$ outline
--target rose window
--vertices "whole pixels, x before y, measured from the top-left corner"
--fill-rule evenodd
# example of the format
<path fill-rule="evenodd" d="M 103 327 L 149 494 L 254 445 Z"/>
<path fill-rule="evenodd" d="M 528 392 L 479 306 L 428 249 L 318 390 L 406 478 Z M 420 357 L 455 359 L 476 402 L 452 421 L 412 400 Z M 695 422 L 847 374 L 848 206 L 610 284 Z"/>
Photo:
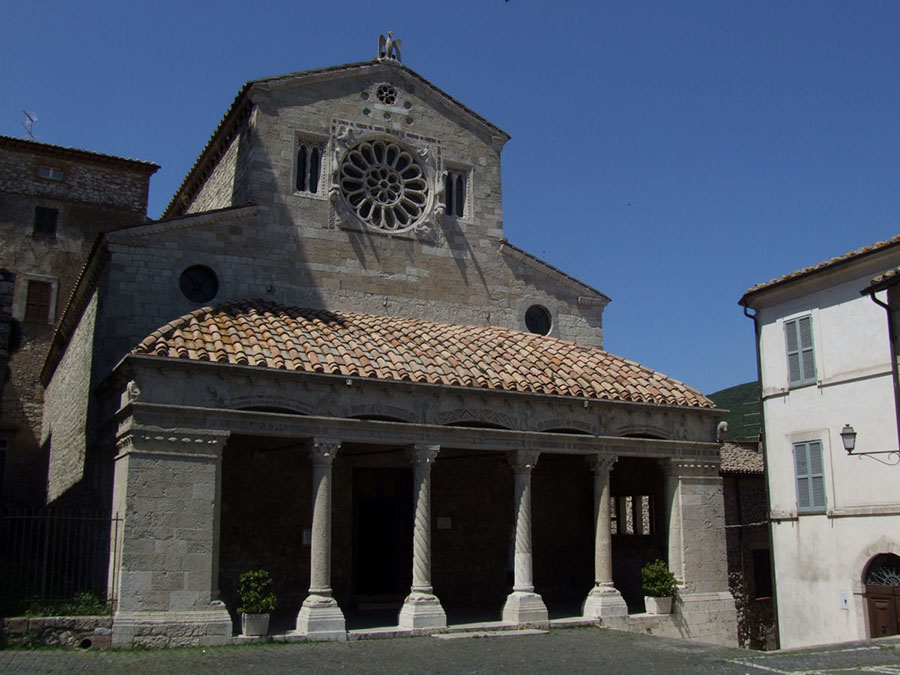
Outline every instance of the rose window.
<path fill-rule="evenodd" d="M 397 99 L 397 94 L 395 88 L 389 85 L 385 84 L 379 86 L 376 91 L 376 96 L 380 102 L 386 105 L 393 105 Z"/>
<path fill-rule="evenodd" d="M 388 231 L 402 231 L 410 228 L 420 220 L 425 212 L 428 196 L 428 187 L 424 172 L 411 153 L 391 141 L 375 140 L 361 142 L 348 151 L 340 166 L 340 187 L 342 193 L 359 218 L 377 228 Z"/>

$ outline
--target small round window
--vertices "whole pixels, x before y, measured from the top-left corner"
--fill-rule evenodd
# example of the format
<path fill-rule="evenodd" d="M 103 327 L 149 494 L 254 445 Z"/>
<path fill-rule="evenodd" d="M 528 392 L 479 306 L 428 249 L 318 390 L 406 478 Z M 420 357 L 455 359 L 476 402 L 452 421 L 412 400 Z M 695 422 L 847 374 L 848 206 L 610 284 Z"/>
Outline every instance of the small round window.
<path fill-rule="evenodd" d="M 180 289 L 187 299 L 197 303 L 204 303 L 213 299 L 217 294 L 219 285 L 217 277 L 214 271 L 208 267 L 201 265 L 194 265 L 184 270 L 180 277 Z"/>
<path fill-rule="evenodd" d="M 526 310 L 525 317 L 525 324 L 529 332 L 540 335 L 548 335 L 552 327 L 552 319 L 550 313 L 545 307 L 538 305 L 532 305 Z"/>

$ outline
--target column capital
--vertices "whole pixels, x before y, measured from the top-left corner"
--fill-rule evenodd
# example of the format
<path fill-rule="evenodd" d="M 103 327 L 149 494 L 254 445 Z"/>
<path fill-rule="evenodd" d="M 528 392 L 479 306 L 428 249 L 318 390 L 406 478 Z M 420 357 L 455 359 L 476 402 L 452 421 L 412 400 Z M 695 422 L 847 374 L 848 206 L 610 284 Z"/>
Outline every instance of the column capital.
<path fill-rule="evenodd" d="M 540 455 L 540 451 L 524 450 L 516 450 L 507 452 L 507 459 L 509 464 L 514 471 L 529 471 L 535 467 L 538 461 Z"/>
<path fill-rule="evenodd" d="M 331 465 L 341 446 L 341 440 L 330 438 L 317 437 L 312 439 L 308 443 L 308 448 L 314 465 Z"/>
<path fill-rule="evenodd" d="M 592 472 L 599 474 L 607 473 L 611 470 L 618 459 L 618 455 L 610 455 L 602 453 L 598 453 L 593 455 L 589 455 L 585 458 Z"/>
<path fill-rule="evenodd" d="M 408 459 L 414 466 L 419 465 L 432 465 L 440 451 L 440 445 L 420 444 L 415 444 L 406 447 L 406 451 Z"/>

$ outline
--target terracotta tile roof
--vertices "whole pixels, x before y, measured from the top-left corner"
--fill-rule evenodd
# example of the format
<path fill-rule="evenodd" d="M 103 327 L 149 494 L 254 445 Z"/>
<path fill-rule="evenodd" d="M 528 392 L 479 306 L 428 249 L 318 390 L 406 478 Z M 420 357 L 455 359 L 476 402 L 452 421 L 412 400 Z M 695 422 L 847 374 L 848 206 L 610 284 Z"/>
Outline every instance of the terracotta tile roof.
<path fill-rule="evenodd" d="M 436 323 L 413 319 L 285 307 L 256 299 L 202 308 L 172 321 L 148 336 L 133 350 L 134 354 L 390 380 L 668 405 L 714 408 L 714 403 L 695 390 L 640 365 L 598 349 L 553 338 L 523 333 L 500 327 L 475 327 Z"/>
<path fill-rule="evenodd" d="M 848 262 L 858 257 L 874 253 L 887 248 L 900 244 L 900 234 L 891 238 L 844 254 L 805 268 L 781 276 L 764 283 L 757 284 L 748 289 L 739 303 L 744 305 L 748 296 L 786 282 L 792 281 L 840 264 Z"/>
<path fill-rule="evenodd" d="M 0 135 L 0 147 L 5 147 L 14 150 L 60 157 L 66 157 L 78 160 L 88 160 L 99 163 L 116 165 L 138 170 L 150 174 L 155 173 L 160 167 L 154 163 L 141 160 L 120 157 L 112 155 L 24 139 Z"/>
<path fill-rule="evenodd" d="M 870 285 L 860 293 L 864 294 L 871 293 L 895 285 L 900 277 L 900 267 L 895 267 L 876 276 L 872 279 Z"/>
<path fill-rule="evenodd" d="M 721 465 L 720 472 L 724 474 L 757 474 L 762 475 L 764 472 L 764 465 L 762 453 L 756 450 L 744 447 L 731 443 L 725 443 L 720 450 L 720 455 Z"/>

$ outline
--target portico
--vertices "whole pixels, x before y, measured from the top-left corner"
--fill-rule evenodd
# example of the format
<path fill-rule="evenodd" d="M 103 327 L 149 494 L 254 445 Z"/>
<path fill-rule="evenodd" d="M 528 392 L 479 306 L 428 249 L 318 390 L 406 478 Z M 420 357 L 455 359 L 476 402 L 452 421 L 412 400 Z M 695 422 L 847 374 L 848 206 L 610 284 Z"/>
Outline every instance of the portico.
<path fill-rule="evenodd" d="M 503 391 L 437 387 L 413 383 L 254 368 L 134 354 L 119 367 L 124 390 L 117 418 L 120 449 L 115 470 L 116 509 L 126 517 L 117 546 L 116 597 L 131 597 L 116 616 L 117 643 L 143 644 L 141 636 L 164 622 L 177 623 L 185 633 L 211 643 L 229 636 L 235 579 L 242 570 L 264 567 L 273 572 L 283 612 L 297 604 L 290 632 L 308 639 L 346 639 L 346 611 L 368 606 L 397 606 L 391 625 L 415 633 L 446 628 L 448 608 L 494 607 L 494 617 L 509 625 L 547 625 L 551 614 L 567 612 L 565 598 L 581 592 L 582 617 L 609 625 L 628 621 L 625 599 L 615 586 L 611 473 L 619 457 L 668 462 L 680 457 L 680 468 L 716 463 L 718 445 L 705 441 L 611 435 L 607 430 L 663 429 L 675 422 L 686 436 L 693 425 L 712 425 L 718 416 L 677 408 Z M 683 570 L 685 540 L 706 535 L 683 527 L 683 482 L 687 469 L 667 472 L 667 503 L 654 505 L 654 522 L 669 522 L 668 555 Z M 204 574 L 173 582 L 160 549 L 173 546 L 192 552 L 191 564 Z M 179 480 L 149 490 L 142 461 Z M 132 527 L 142 509 L 172 515 Z M 696 590 L 724 591 L 724 570 L 721 589 L 715 580 L 697 580 Z M 135 595 L 127 583 L 141 578 L 143 593 Z M 204 471 L 204 491 L 192 475 Z M 167 507 L 199 503 L 204 509 Z"/>

